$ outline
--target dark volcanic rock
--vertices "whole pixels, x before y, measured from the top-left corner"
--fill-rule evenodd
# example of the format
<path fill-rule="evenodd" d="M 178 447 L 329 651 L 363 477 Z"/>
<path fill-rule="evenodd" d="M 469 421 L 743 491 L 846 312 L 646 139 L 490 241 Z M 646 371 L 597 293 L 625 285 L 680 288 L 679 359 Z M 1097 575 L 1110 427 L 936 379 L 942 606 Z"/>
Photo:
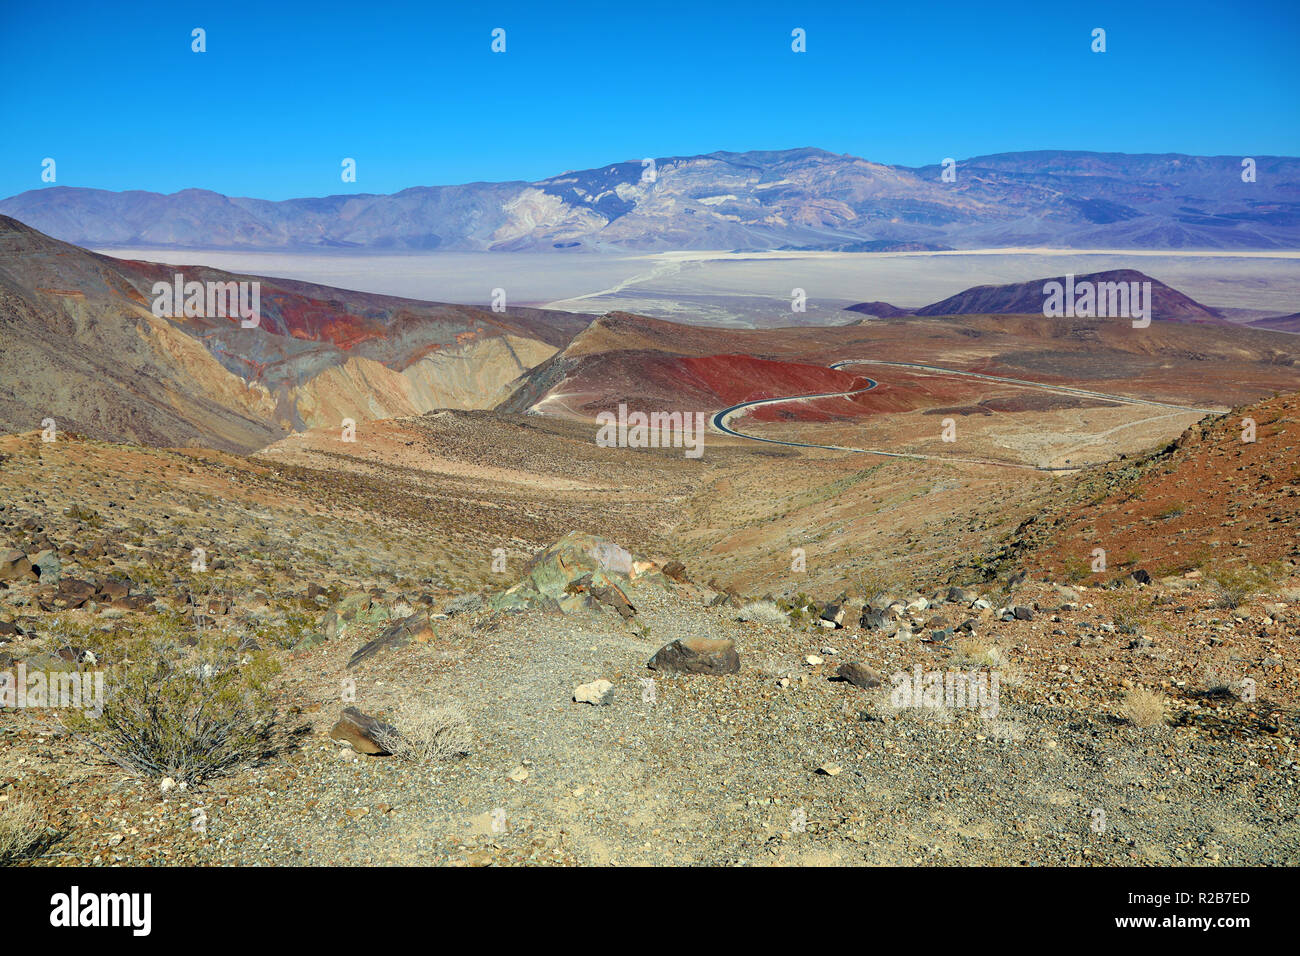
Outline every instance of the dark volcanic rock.
<path fill-rule="evenodd" d="M 858 687 L 866 689 L 873 688 L 881 685 L 883 679 L 878 673 L 860 662 L 852 661 L 844 664 L 839 667 L 833 680 L 846 682 Z"/>
<path fill-rule="evenodd" d="M 681 583 L 687 583 L 686 567 L 679 561 L 674 561 L 667 562 L 662 568 L 662 573 L 671 579 Z"/>
<path fill-rule="evenodd" d="M 845 609 L 842 602 L 829 604 L 824 608 L 820 615 L 820 620 L 833 624 L 835 628 L 842 628 L 845 614 Z"/>
<path fill-rule="evenodd" d="M 358 664 L 382 652 L 386 653 L 405 646 L 413 642 L 426 642 L 434 636 L 427 611 L 421 610 L 392 625 L 377 638 L 364 645 L 353 654 L 348 663 L 348 668 L 352 669 Z"/>
<path fill-rule="evenodd" d="M 655 670 L 718 675 L 739 673 L 740 663 L 733 641 L 701 638 L 687 638 L 674 641 L 660 649 L 648 663 L 648 669 Z"/>

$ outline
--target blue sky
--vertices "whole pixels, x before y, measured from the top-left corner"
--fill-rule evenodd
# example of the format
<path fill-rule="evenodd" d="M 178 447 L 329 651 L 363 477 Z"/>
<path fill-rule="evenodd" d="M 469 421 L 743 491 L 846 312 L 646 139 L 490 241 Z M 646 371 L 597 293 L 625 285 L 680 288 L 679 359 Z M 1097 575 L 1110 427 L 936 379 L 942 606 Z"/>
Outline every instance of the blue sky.
<path fill-rule="evenodd" d="M 170 192 L 190 187 L 275 199 L 485 180 L 532 179 L 624 159 L 811 145 L 887 163 L 918 165 L 994 152 L 1048 148 L 1239 155 L 1300 154 L 1300 1 L 1233 3 L 1052 2 L 1024 3 L 727 2 L 453 3 L 211 2 L 0 2 L 0 197 L 40 187 L 41 161 L 55 158 L 58 185 Z M 343 157 L 358 161 L 356 184 L 339 181 Z M 1107 53 L 1090 52 L 1092 28 L 1107 29 Z M 807 53 L 791 53 L 791 29 L 807 30 Z M 190 52 L 193 27 L 207 30 L 207 53 Z M 491 53 L 491 30 L 506 29 L 506 54 Z"/>

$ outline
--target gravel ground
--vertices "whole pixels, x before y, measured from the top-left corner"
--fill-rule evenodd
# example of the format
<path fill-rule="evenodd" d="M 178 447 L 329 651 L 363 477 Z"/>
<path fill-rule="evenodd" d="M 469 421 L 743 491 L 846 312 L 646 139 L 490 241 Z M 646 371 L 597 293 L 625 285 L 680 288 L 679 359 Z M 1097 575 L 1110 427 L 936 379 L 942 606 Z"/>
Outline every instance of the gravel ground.
<path fill-rule="evenodd" d="M 1200 699 L 1169 681 L 1170 720 L 1147 730 L 1117 718 L 1116 670 L 1154 686 L 1170 663 L 1148 649 L 1128 650 L 1129 637 L 1109 634 L 1111 646 L 1073 647 L 1046 632 L 1091 616 L 1084 607 L 1053 622 L 988 623 L 987 640 L 1005 651 L 997 717 L 890 707 L 890 680 L 872 691 L 828 679 L 842 660 L 858 660 L 879 671 L 951 669 L 956 651 L 944 646 L 846 630 L 783 628 L 738 622 L 734 608 L 705 608 L 703 591 L 645 585 L 629 592 L 650 635 L 642 636 L 608 610 L 497 616 L 479 630 L 458 619 L 437 622 L 435 641 L 405 647 L 357 667 L 356 704 L 367 713 L 384 713 L 412 692 L 461 705 L 472 724 L 474 744 L 468 756 L 430 766 L 356 754 L 325 736 L 340 710 L 339 689 L 359 635 L 299 655 L 286 670 L 282 693 L 307 727 L 294 752 L 186 794 L 126 778 L 113 767 L 86 767 L 85 752 L 65 737 L 10 726 L 5 772 L 30 774 L 33 763 L 71 795 L 69 835 L 41 862 L 245 864 L 848 864 L 1138 865 L 1294 864 L 1300 861 L 1300 827 L 1296 816 L 1295 709 L 1270 700 Z M 650 674 L 644 664 L 658 647 L 678 637 L 733 637 L 743 668 L 732 676 Z M 615 684 L 608 707 L 572 703 L 574 686 L 601 677 Z M 202 833 L 192 823 L 198 806 L 204 808 Z M 642 679 L 654 678 L 652 702 Z M 1121 661 L 1107 673 L 1094 665 Z"/>

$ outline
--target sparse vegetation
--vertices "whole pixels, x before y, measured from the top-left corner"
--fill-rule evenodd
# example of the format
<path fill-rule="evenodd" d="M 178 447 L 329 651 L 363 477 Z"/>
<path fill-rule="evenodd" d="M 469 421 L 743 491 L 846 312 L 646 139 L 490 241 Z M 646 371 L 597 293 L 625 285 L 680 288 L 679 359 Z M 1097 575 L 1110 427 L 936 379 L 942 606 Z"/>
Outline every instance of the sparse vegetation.
<path fill-rule="evenodd" d="M 447 602 L 443 611 L 450 616 L 477 611 L 485 605 L 482 596 L 476 593 L 458 595 Z"/>
<path fill-rule="evenodd" d="M 1150 628 L 1152 600 L 1132 585 L 1117 589 L 1107 604 L 1116 628 L 1126 634 L 1143 634 Z"/>
<path fill-rule="evenodd" d="M 106 689 L 103 712 L 97 719 L 75 712 L 67 717 L 69 729 L 123 768 L 150 777 L 169 777 L 192 785 L 253 762 L 275 751 L 277 720 L 266 693 L 267 664 L 256 658 L 244 665 L 200 659 L 186 664 L 159 656 L 148 663 L 135 665 L 112 676 Z"/>
<path fill-rule="evenodd" d="M 1154 515 L 1157 519 L 1166 520 L 1171 520 L 1175 518 L 1180 517 L 1185 513 L 1186 507 L 1181 503 L 1174 503 L 1158 512 Z"/>
<path fill-rule="evenodd" d="M 391 731 L 376 734 L 376 742 L 396 758 L 412 762 L 439 762 L 467 754 L 471 745 L 471 730 L 462 710 L 454 705 L 438 703 L 426 698 L 405 699 L 396 709 L 390 719 Z"/>
<path fill-rule="evenodd" d="M 959 640 L 956 644 L 953 662 L 959 666 L 997 668 L 1005 664 L 1005 657 L 1000 648 L 972 637 Z"/>
<path fill-rule="evenodd" d="M 33 853 L 43 841 L 45 830 L 45 819 L 33 804 L 21 799 L 12 799 L 0 805 L 0 865 L 8 865 Z"/>
<path fill-rule="evenodd" d="M 778 609 L 785 613 L 791 625 L 801 625 L 817 617 L 817 611 L 814 601 L 806 593 L 800 592 L 794 598 L 784 599 L 777 602 Z"/>
<path fill-rule="evenodd" d="M 1120 715 L 1131 724 L 1144 729 L 1152 728 L 1162 723 L 1165 715 L 1165 701 L 1161 695 L 1148 689 L 1139 687 L 1129 690 L 1120 709 Z"/>
<path fill-rule="evenodd" d="M 748 603 L 741 607 L 738 613 L 738 619 L 744 622 L 756 623 L 782 627 L 789 627 L 790 619 L 786 612 L 771 601 L 757 601 Z"/>
<path fill-rule="evenodd" d="M 1269 587 L 1274 576 L 1265 568 L 1250 564 L 1239 567 L 1231 568 L 1220 568 L 1210 573 L 1209 578 L 1216 591 L 1215 605 L 1225 609 L 1237 609 L 1255 594 Z"/>

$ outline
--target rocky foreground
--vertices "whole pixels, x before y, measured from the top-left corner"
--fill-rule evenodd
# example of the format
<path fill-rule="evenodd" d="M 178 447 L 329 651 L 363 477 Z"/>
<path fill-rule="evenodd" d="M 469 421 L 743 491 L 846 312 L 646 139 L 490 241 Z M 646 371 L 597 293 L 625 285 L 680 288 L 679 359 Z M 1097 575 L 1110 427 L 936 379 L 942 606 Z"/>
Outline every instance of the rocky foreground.
<path fill-rule="evenodd" d="M 513 586 L 480 596 L 416 594 L 380 587 L 345 594 L 309 585 L 296 599 L 306 613 L 297 631 L 279 625 L 254 638 L 228 621 L 251 610 L 117 575 L 76 577 L 89 554 L 61 562 L 58 548 L 4 556 L 5 665 L 48 670 L 113 666 L 113 633 L 131 625 L 162 637 L 159 619 L 190 615 L 179 650 L 220 633 L 245 659 L 268 654 L 280 667 L 271 696 L 285 728 L 273 751 L 224 775 L 190 781 L 130 774 L 68 730 L 59 711 L 6 712 L 0 798 L 39 807 L 45 831 L 32 864 L 616 863 L 621 864 L 1295 864 L 1300 858 L 1296 804 L 1297 672 L 1293 657 L 1300 587 L 1294 564 L 1273 592 L 1226 610 L 1220 590 L 1195 573 L 1104 589 L 1029 580 L 1003 582 L 992 594 L 958 587 L 821 603 L 798 597 L 755 602 L 690 581 L 687 568 L 654 564 L 606 540 L 573 535 L 541 553 Z M 415 699 L 452 707 L 465 735 L 455 749 L 425 759 L 402 759 L 377 731 Z M 984 674 L 983 692 L 966 700 L 909 696 L 933 672 Z M 6 530 L 41 534 L 5 507 Z"/>
<path fill-rule="evenodd" d="M 859 573 L 834 588 L 796 573 L 739 588 L 691 568 L 697 557 L 650 541 L 629 503 L 557 474 L 537 499 L 415 492 L 421 473 L 403 471 L 401 488 L 357 476 L 362 458 L 339 471 L 216 454 L 13 436 L 0 440 L 0 682 L 0 857 L 17 864 L 705 864 L 1280 865 L 1300 863 L 1297 811 L 1300 597 L 1294 396 L 1257 405 L 1258 443 L 1240 443 L 1228 418 L 1195 429 L 1166 451 L 1080 475 L 1055 504 L 942 576 L 913 559 L 909 577 Z M 32 704 L 32 675 L 103 675 L 104 713 Z M 482 555 L 480 579 L 463 570 L 487 526 L 520 542 Z M 194 715 L 212 714 L 199 747 L 165 715 Z M 1104 574 L 1080 565 L 1100 536 L 1113 546 Z M 554 532 L 567 520 L 602 533 Z M 15 699 L 20 670 L 28 699 Z"/>

